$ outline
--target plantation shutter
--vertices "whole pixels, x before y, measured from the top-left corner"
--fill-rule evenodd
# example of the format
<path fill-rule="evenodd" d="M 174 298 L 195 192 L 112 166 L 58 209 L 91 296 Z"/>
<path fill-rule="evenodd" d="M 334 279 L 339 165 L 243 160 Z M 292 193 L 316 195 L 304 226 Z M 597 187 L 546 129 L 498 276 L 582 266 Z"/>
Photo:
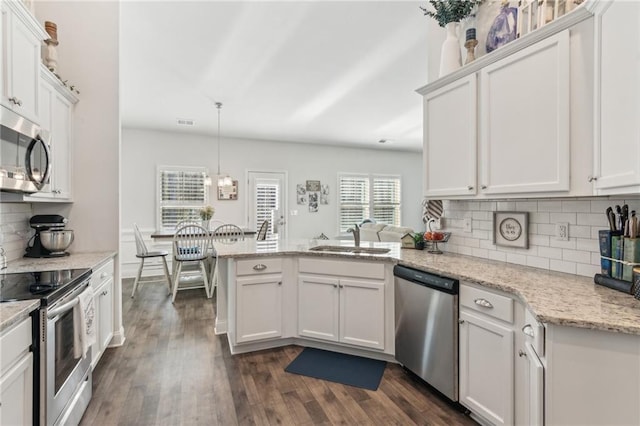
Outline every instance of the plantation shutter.
<path fill-rule="evenodd" d="M 365 219 L 370 217 L 369 197 L 370 189 L 368 176 L 364 175 L 339 175 L 339 231 L 344 232 L 355 224 L 359 224 Z"/>
<path fill-rule="evenodd" d="M 256 184 L 255 194 L 256 198 L 255 203 L 255 222 L 258 229 L 265 220 L 269 220 L 269 225 L 266 239 L 274 239 L 273 230 L 272 210 L 279 208 L 279 182 L 266 179 L 256 179 Z"/>
<path fill-rule="evenodd" d="M 377 177 L 373 176 L 373 218 L 378 222 L 399 226 L 401 219 L 400 208 L 401 192 L 400 177 Z"/>
<path fill-rule="evenodd" d="M 189 220 L 200 221 L 199 210 L 206 205 L 208 199 L 207 194 L 207 187 L 205 186 L 206 170 L 203 168 L 183 169 L 177 168 L 160 168 L 159 173 L 159 204 L 160 226 L 161 230 L 167 230 L 174 231 L 177 223 L 184 220 Z"/>

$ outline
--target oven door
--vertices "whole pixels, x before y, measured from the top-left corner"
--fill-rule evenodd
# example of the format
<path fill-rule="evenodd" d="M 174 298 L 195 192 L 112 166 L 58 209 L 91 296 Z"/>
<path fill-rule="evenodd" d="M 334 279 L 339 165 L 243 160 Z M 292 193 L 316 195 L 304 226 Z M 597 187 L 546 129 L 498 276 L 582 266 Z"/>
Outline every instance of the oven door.
<path fill-rule="evenodd" d="M 90 370 L 91 356 L 91 347 L 85 357 L 75 355 L 74 332 L 74 317 L 77 311 L 73 308 L 77 303 L 77 295 L 86 289 L 89 283 L 88 279 L 70 294 L 47 310 L 46 327 L 46 355 L 44 356 L 46 365 L 41 373 L 44 377 L 43 390 L 46 394 L 42 400 L 47 402 L 44 411 L 40 415 L 47 425 L 58 423 L 61 418 L 68 416 L 67 411 L 73 409 L 72 405 L 85 382 L 88 378 L 87 374 Z"/>
<path fill-rule="evenodd" d="M 48 183 L 51 170 L 51 156 L 49 148 L 48 134 L 32 123 L 5 107 L 0 107 L 0 190 L 12 192 L 33 193 L 43 190 Z"/>

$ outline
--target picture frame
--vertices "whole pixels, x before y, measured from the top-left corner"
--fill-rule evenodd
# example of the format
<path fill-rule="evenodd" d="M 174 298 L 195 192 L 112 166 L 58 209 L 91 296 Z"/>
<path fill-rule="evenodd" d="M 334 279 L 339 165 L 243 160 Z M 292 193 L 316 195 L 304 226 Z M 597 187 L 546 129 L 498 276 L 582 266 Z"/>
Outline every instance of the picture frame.
<path fill-rule="evenodd" d="M 306 183 L 306 191 L 309 192 L 319 192 L 321 189 L 321 182 L 318 180 L 307 180 Z"/>
<path fill-rule="evenodd" d="M 528 230 L 529 212 L 499 211 L 493 212 L 493 243 L 498 246 L 529 249 Z"/>
<path fill-rule="evenodd" d="M 226 186 L 218 186 L 218 200 L 238 200 L 238 181 L 233 179 L 232 185 Z"/>

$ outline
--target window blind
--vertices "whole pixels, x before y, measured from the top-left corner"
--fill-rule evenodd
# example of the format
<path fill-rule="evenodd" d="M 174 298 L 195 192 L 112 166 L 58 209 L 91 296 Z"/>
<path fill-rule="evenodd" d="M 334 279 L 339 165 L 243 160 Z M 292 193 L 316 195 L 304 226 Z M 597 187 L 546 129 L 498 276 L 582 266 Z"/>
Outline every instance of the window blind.
<path fill-rule="evenodd" d="M 343 233 L 355 224 L 360 224 L 364 219 L 372 218 L 379 222 L 399 226 L 401 221 L 401 181 L 399 176 L 344 175 L 339 175 L 339 232 Z"/>
<path fill-rule="evenodd" d="M 266 219 L 269 221 L 269 225 L 266 238 L 269 239 L 275 238 L 273 234 L 272 211 L 278 208 L 279 204 L 279 185 L 276 183 L 270 183 L 267 181 L 263 181 L 257 180 L 255 192 L 256 199 L 255 206 L 255 217 L 256 231 Z"/>
<path fill-rule="evenodd" d="M 160 226 L 161 230 L 174 230 L 178 222 L 185 220 L 189 220 L 200 221 L 199 210 L 207 204 L 208 198 L 208 191 L 205 185 L 206 169 L 202 168 L 183 169 L 182 168 L 159 168 L 159 193 L 158 202 Z"/>

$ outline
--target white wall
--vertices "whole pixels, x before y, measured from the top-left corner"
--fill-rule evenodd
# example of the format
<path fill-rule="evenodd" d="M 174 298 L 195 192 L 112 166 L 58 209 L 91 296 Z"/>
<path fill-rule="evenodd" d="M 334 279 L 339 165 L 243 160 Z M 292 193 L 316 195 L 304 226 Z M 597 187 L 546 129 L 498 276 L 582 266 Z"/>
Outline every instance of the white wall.
<path fill-rule="evenodd" d="M 421 189 L 422 157 L 420 152 L 407 152 L 373 149 L 362 149 L 268 141 L 229 139 L 223 138 L 221 145 L 221 171 L 226 172 L 239 181 L 238 201 L 218 201 L 214 189 L 210 193 L 210 203 L 217 209 L 214 218 L 246 226 L 247 221 L 246 214 L 247 191 L 246 174 L 248 170 L 272 170 L 288 172 L 288 191 L 289 210 L 298 210 L 298 216 L 288 216 L 290 238 L 304 238 L 316 236 L 322 232 L 331 238 L 337 235 L 337 222 L 336 185 L 338 172 L 397 174 L 402 175 L 402 193 L 403 201 L 402 224 L 422 230 L 421 211 Z M 123 230 L 129 229 L 135 221 L 143 229 L 156 228 L 156 171 L 158 165 L 206 166 L 213 175 L 217 172 L 217 144 L 214 136 L 185 135 L 177 133 L 125 128 L 122 133 L 122 218 Z M 297 184 L 308 180 L 319 180 L 330 185 L 329 205 L 320 205 L 318 213 L 309 213 L 307 205 L 297 205 L 295 194 Z"/>

